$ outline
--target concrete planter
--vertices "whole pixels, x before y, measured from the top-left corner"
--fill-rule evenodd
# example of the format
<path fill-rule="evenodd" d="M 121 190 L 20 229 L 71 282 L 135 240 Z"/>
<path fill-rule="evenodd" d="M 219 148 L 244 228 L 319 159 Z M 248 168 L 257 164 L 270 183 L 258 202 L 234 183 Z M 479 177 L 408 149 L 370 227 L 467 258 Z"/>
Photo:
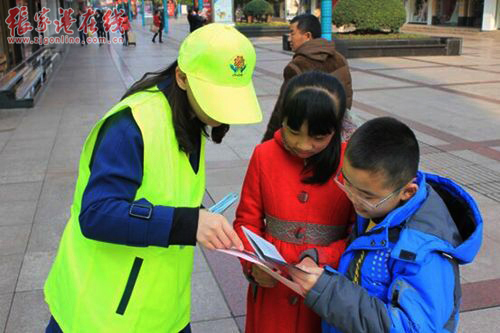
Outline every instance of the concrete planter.
<path fill-rule="evenodd" d="M 333 36 L 333 40 L 338 51 L 347 58 L 378 57 L 391 56 L 395 57 L 402 56 L 419 56 L 442 55 L 460 55 L 462 51 L 462 38 L 450 37 L 433 37 L 418 39 L 358 39 L 354 40 L 338 39 Z M 291 51 L 288 41 L 288 35 L 283 35 L 282 39 L 283 45 L 283 50 Z"/>
<path fill-rule="evenodd" d="M 248 37 L 280 36 L 288 32 L 289 30 L 288 26 L 267 26 L 257 25 L 255 26 L 236 26 L 236 29 L 240 31 L 244 35 Z"/>

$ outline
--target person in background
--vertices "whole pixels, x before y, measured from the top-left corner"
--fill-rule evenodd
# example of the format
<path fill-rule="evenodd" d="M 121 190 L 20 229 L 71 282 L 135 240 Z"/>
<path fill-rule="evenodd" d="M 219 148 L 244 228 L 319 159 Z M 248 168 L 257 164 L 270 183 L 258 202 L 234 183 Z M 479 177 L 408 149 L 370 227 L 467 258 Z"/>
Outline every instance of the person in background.
<path fill-rule="evenodd" d="M 123 14 L 120 19 L 120 24 L 123 40 L 123 44 L 124 46 L 128 46 L 128 32 L 130 29 L 130 24 L 129 19 L 126 13 L 123 13 Z"/>
<path fill-rule="evenodd" d="M 357 127 L 357 121 L 350 110 L 352 106 L 352 99 L 353 93 L 351 76 L 347 60 L 338 52 L 335 49 L 334 43 L 321 38 L 321 25 L 319 19 L 315 16 L 311 14 L 302 14 L 293 18 L 290 22 L 290 34 L 289 38 L 291 47 L 294 54 L 292 59 L 283 70 L 284 81 L 281 88 L 277 103 L 275 105 L 262 140 L 265 141 L 273 138 L 275 131 L 281 127 L 279 106 L 280 104 L 280 99 L 288 81 L 295 76 L 306 71 L 317 70 L 331 74 L 338 78 L 343 85 L 346 93 L 346 115 L 344 119 L 342 140 L 346 141 Z"/>
<path fill-rule="evenodd" d="M 162 39 L 163 23 L 163 18 L 161 14 L 160 16 L 160 12 L 159 10 L 155 10 L 153 18 L 153 25 L 156 27 L 157 31 L 153 36 L 152 41 L 154 43 L 157 36 L 159 35 L 159 43 L 163 43 Z"/>
<path fill-rule="evenodd" d="M 101 46 L 103 41 L 106 39 L 106 35 L 105 31 L 104 24 L 103 14 L 101 10 L 97 10 L 96 13 L 96 20 L 97 34 L 99 42 L 99 46 Z"/>
<path fill-rule="evenodd" d="M 87 41 L 85 32 L 82 28 L 82 30 L 79 30 L 80 45 L 83 47 L 85 44 L 85 46 L 87 45 Z M 77 27 L 80 28 L 83 23 L 83 11 L 81 10 L 79 10 L 77 15 L 76 18 L 77 22 Z"/>

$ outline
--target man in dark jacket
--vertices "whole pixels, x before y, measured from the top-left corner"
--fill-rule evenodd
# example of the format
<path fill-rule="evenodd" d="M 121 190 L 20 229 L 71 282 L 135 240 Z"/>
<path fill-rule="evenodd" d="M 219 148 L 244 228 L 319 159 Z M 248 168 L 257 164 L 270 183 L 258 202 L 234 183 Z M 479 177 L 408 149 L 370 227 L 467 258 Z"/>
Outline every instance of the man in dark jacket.
<path fill-rule="evenodd" d="M 347 109 L 351 109 L 352 103 L 352 88 L 351 77 L 347 61 L 341 54 L 336 51 L 333 43 L 321 38 L 321 26 L 317 17 L 310 14 L 302 14 L 293 18 L 290 23 L 290 36 L 289 38 L 292 50 L 294 53 L 293 58 L 283 71 L 284 80 L 278 100 L 275 106 L 268 124 L 267 129 L 262 141 L 266 141 L 272 138 L 275 131 L 281 127 L 279 107 L 281 95 L 288 81 L 293 77 L 299 74 L 307 71 L 316 70 L 329 73 L 337 77 L 344 86 L 346 93 L 347 101 L 346 105 Z"/>

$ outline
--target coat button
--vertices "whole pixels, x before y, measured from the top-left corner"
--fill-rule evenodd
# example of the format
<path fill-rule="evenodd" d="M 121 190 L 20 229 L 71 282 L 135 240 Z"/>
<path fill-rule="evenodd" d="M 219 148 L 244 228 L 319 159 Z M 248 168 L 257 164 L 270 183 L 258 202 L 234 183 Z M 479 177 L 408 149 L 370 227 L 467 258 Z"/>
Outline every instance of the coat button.
<path fill-rule="evenodd" d="M 386 240 L 382 240 L 381 244 L 383 245 L 381 246 L 385 246 L 386 244 Z"/>
<path fill-rule="evenodd" d="M 370 244 L 372 245 L 370 246 L 375 246 L 376 244 L 375 240 L 372 240 Z"/>
<path fill-rule="evenodd" d="M 298 302 L 298 296 L 291 296 L 289 299 L 289 304 L 292 305 L 292 306 L 297 304 Z"/>
<path fill-rule="evenodd" d="M 302 203 L 306 203 L 308 200 L 308 193 L 304 191 L 301 191 L 298 195 L 297 197 L 300 202 Z"/>
<path fill-rule="evenodd" d="M 298 239 L 299 239 L 303 238 L 305 233 L 305 229 L 301 227 L 299 229 L 298 227 L 295 233 L 295 237 Z"/>

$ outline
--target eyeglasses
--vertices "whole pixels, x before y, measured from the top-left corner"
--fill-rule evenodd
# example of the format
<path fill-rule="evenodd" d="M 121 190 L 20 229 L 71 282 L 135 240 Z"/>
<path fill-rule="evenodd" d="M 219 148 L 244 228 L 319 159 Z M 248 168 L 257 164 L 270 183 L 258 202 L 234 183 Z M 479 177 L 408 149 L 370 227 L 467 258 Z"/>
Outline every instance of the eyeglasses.
<path fill-rule="evenodd" d="M 349 180 L 343 173 L 341 169 L 337 174 L 334 179 L 335 183 L 345 192 L 347 196 L 353 199 L 357 202 L 363 205 L 365 207 L 374 210 L 380 207 L 396 194 L 400 192 L 406 185 L 406 184 L 394 191 L 375 204 L 366 199 L 361 197 L 360 195 L 353 192 L 351 188 L 355 188 Z"/>

